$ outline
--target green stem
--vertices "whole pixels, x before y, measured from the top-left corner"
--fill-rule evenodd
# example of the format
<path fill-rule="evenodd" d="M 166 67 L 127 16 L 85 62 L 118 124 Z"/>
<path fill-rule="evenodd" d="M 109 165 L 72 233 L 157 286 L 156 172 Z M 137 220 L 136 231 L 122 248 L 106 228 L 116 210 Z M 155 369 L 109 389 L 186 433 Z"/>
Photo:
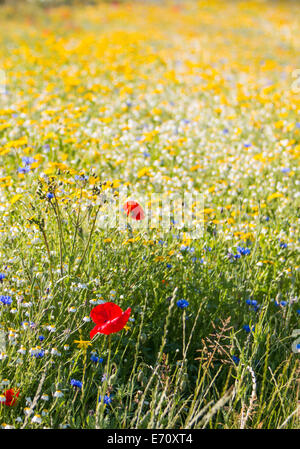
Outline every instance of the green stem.
<path fill-rule="evenodd" d="M 46 234 L 44 228 L 40 228 L 43 236 L 46 248 L 48 255 L 49 261 L 50 273 L 52 285 L 53 287 L 54 285 L 53 271 L 52 269 L 51 256 L 48 242 Z"/>
<path fill-rule="evenodd" d="M 73 238 L 71 253 L 69 260 L 69 275 L 70 273 L 70 262 L 72 259 L 74 253 L 75 245 L 77 237 L 79 227 L 80 217 L 81 208 L 82 192 L 82 187 L 81 189 L 78 209 L 75 226 L 75 230 Z"/>
<path fill-rule="evenodd" d="M 61 276 L 63 276 L 63 252 L 62 254 L 63 248 L 63 237 L 61 219 L 60 212 L 56 195 L 54 194 L 55 203 L 55 207 L 53 204 L 53 207 L 57 222 L 58 226 L 59 234 L 59 241 L 60 261 L 60 266 Z"/>
<path fill-rule="evenodd" d="M 111 351 L 111 335 L 108 335 L 108 356 L 105 373 L 106 376 L 102 387 L 101 390 L 102 395 L 101 396 L 101 400 L 99 403 L 99 396 L 97 396 L 96 416 L 96 428 L 101 428 L 102 423 L 103 419 L 103 414 L 102 409 L 104 412 L 104 406 L 105 406 L 104 402 L 104 398 L 106 393 L 107 387 L 109 384 L 110 367 Z M 100 412 L 102 412 L 101 415 L 101 422 L 99 419 Z"/>
<path fill-rule="evenodd" d="M 91 239 L 95 226 L 97 217 L 101 206 L 98 206 L 98 208 L 95 215 L 90 233 L 88 239 L 87 243 L 85 247 L 84 252 L 81 259 L 79 263 L 76 271 L 75 276 L 77 275 L 82 264 L 84 260 L 90 243 Z"/>

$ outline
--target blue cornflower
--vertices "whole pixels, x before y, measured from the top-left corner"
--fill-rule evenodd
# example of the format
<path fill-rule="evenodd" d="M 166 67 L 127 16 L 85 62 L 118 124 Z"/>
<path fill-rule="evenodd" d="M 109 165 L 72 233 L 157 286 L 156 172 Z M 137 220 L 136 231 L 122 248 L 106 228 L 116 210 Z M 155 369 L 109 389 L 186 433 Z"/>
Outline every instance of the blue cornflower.
<path fill-rule="evenodd" d="M 287 246 L 287 243 L 283 242 L 280 242 L 280 248 L 284 249 L 287 248 L 288 244 Z"/>
<path fill-rule="evenodd" d="M 86 181 L 88 180 L 88 176 L 86 175 L 80 175 L 82 176 L 78 175 L 75 175 L 75 180 L 80 181 Z"/>
<path fill-rule="evenodd" d="M 298 312 L 296 313 L 300 315 L 300 309 L 299 309 L 295 312 Z"/>
<path fill-rule="evenodd" d="M 76 387 L 80 389 L 82 388 L 82 382 L 80 381 L 75 379 L 71 379 L 70 384 L 74 387 Z"/>
<path fill-rule="evenodd" d="M 250 331 L 254 332 L 255 328 L 255 326 L 252 326 L 252 330 L 249 325 L 245 325 L 244 324 L 243 329 L 248 333 L 252 332 Z"/>
<path fill-rule="evenodd" d="M 285 307 L 287 305 L 287 301 L 283 301 L 285 300 L 281 301 L 279 304 L 276 300 L 275 303 L 276 304 L 274 305 L 279 306 Z"/>
<path fill-rule="evenodd" d="M 12 299 L 11 296 L 0 295 L 0 301 L 5 305 L 10 305 L 12 303 Z"/>
<path fill-rule="evenodd" d="M 260 306 L 258 305 L 257 300 L 247 299 L 246 302 L 246 304 L 250 306 L 250 310 L 251 309 L 255 311 L 257 311 L 258 310 Z"/>
<path fill-rule="evenodd" d="M 187 300 L 181 299 L 176 302 L 176 303 L 179 308 L 183 309 L 187 307 L 188 307 L 189 303 Z"/>
<path fill-rule="evenodd" d="M 34 353 L 30 355 L 33 356 L 35 356 L 37 358 L 41 358 L 45 355 L 45 351 L 44 350 L 40 350 L 38 353 Z"/>
<path fill-rule="evenodd" d="M 41 341 L 42 341 L 46 338 L 45 337 L 41 335 L 37 338 Z"/>
<path fill-rule="evenodd" d="M 112 400 L 110 396 L 106 395 L 105 395 L 103 400 L 104 404 L 108 405 L 110 404 Z M 101 394 L 99 397 L 99 402 L 101 402 L 102 398 Z"/>
<path fill-rule="evenodd" d="M 238 357 L 234 355 L 232 357 L 233 362 L 237 365 L 238 365 L 240 361 L 239 357 Z"/>
<path fill-rule="evenodd" d="M 29 165 L 33 164 L 33 163 L 37 161 L 33 158 L 31 157 L 24 157 L 23 156 L 22 161 L 26 166 Z"/>
<path fill-rule="evenodd" d="M 18 167 L 18 173 L 24 174 L 30 172 L 30 168 L 27 166 L 25 167 Z"/>
<path fill-rule="evenodd" d="M 50 200 L 54 198 L 54 194 L 50 192 L 49 191 L 46 195 L 46 197 Z"/>
<path fill-rule="evenodd" d="M 237 246 L 237 250 L 238 254 L 243 255 L 248 255 L 252 252 L 251 251 L 250 249 L 246 247 L 246 248 L 239 246 Z"/>
<path fill-rule="evenodd" d="M 101 363 L 103 362 L 103 358 L 99 357 L 94 354 L 92 354 L 90 358 L 91 361 L 95 363 Z"/>
<path fill-rule="evenodd" d="M 172 265 L 168 263 L 166 266 L 168 266 L 166 267 L 170 269 L 171 267 L 172 269 Z"/>
<path fill-rule="evenodd" d="M 2 280 L 6 277 L 4 273 L 0 273 L 0 281 L 4 281 Z"/>
<path fill-rule="evenodd" d="M 182 245 L 180 249 L 180 251 L 183 251 L 181 252 L 185 251 L 190 253 L 194 253 L 195 252 L 195 248 L 194 247 L 190 247 L 185 245 Z"/>

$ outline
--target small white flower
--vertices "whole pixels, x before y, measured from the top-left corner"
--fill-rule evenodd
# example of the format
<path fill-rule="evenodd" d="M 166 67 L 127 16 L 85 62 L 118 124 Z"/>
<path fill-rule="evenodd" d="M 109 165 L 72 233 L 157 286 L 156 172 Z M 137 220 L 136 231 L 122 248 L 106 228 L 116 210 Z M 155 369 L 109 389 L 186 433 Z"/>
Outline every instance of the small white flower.
<path fill-rule="evenodd" d="M 29 352 L 31 356 L 36 355 L 41 351 L 41 347 L 39 346 L 35 346 L 37 347 L 30 348 Z"/>
<path fill-rule="evenodd" d="M 5 423 L 4 423 L 0 426 L 4 429 L 14 429 L 14 426 L 9 425 Z"/>
<path fill-rule="evenodd" d="M 24 414 L 29 416 L 33 411 L 28 407 L 25 407 L 24 410 Z"/>
<path fill-rule="evenodd" d="M 19 350 L 17 352 L 21 354 L 25 354 L 26 352 L 26 348 L 22 346 L 21 346 Z"/>
<path fill-rule="evenodd" d="M 51 350 L 51 354 L 57 356 L 61 356 L 61 353 L 56 349 L 58 348 L 52 348 Z"/>
<path fill-rule="evenodd" d="M 41 424 L 42 423 L 42 419 L 40 415 L 38 414 L 36 414 L 31 420 L 32 424 L 33 423 Z"/>
<path fill-rule="evenodd" d="M 59 390 L 57 390 L 53 395 L 54 397 L 59 398 L 64 396 L 63 392 Z"/>
<path fill-rule="evenodd" d="M 7 354 L 3 352 L 0 352 L 0 360 L 4 360 L 7 356 Z"/>
<path fill-rule="evenodd" d="M 20 305 L 24 308 L 30 308 L 32 306 L 32 302 L 25 302 Z"/>

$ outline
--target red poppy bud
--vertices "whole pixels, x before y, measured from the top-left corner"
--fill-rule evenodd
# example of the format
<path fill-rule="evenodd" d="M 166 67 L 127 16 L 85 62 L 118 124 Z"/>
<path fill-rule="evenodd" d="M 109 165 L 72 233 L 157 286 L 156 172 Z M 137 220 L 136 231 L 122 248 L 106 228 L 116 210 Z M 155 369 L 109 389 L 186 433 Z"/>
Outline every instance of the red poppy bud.
<path fill-rule="evenodd" d="M 141 220 L 142 220 L 146 217 L 145 216 L 143 209 L 139 203 L 135 201 L 131 200 L 130 200 L 126 202 L 123 207 L 128 216 L 130 215 L 131 218 L 138 221 Z"/>
<path fill-rule="evenodd" d="M 5 405 L 9 406 L 13 406 L 16 402 L 19 395 L 19 391 L 15 391 L 14 389 L 9 389 L 4 392 L 4 394 L 6 398 Z"/>

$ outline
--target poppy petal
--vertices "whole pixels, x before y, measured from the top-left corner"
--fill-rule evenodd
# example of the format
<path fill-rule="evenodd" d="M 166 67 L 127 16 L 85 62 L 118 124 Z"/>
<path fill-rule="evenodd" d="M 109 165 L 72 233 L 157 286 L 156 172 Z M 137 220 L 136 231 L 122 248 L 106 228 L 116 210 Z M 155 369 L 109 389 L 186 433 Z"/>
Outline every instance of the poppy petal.
<path fill-rule="evenodd" d="M 131 312 L 131 308 L 129 308 L 118 317 L 105 323 L 101 328 L 101 333 L 108 335 L 112 333 L 114 333 L 118 332 L 123 329 L 126 324 L 128 321 Z"/>
<path fill-rule="evenodd" d="M 90 315 L 95 324 L 97 324 L 101 325 L 108 321 L 117 317 L 121 315 L 122 314 L 122 310 L 117 304 L 110 302 L 105 302 L 107 303 L 97 305 L 96 307 L 91 310 Z"/>
<path fill-rule="evenodd" d="M 98 333 L 109 335 L 112 333 L 114 333 L 118 332 L 123 329 L 126 324 L 128 321 L 131 312 L 131 308 L 129 308 L 124 312 L 122 312 L 122 314 L 116 317 L 111 320 L 109 320 L 102 324 L 98 324 L 94 327 L 90 333 L 90 337 L 91 339 Z"/>
<path fill-rule="evenodd" d="M 8 406 L 13 406 L 15 404 L 20 392 L 13 389 L 10 389 L 5 392 L 5 395 L 6 399 L 5 404 Z"/>
<path fill-rule="evenodd" d="M 101 327 L 103 326 L 99 325 L 96 325 L 90 332 L 90 339 L 92 340 L 95 335 L 100 332 L 101 334 Z"/>

